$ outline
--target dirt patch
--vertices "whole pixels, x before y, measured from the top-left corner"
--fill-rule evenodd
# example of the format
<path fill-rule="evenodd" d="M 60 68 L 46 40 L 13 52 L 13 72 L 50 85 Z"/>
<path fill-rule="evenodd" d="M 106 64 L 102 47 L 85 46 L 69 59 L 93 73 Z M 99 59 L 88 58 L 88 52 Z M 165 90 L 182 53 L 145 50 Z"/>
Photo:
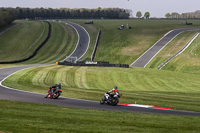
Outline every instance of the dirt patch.
<path fill-rule="evenodd" d="M 86 29 L 92 33 L 97 32 L 97 29 L 92 25 L 85 25 Z"/>
<path fill-rule="evenodd" d="M 145 49 L 146 49 L 150 46 L 146 45 L 142 45 L 140 44 L 136 46 L 129 46 L 122 49 L 121 52 L 122 55 L 132 56 L 136 56 L 139 55 L 145 51 Z"/>

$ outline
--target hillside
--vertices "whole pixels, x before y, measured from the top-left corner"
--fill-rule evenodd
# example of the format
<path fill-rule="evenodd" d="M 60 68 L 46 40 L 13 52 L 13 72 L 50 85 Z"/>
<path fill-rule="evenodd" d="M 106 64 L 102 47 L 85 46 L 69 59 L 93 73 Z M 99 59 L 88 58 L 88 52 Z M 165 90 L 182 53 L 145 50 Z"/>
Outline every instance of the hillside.
<path fill-rule="evenodd" d="M 70 97 L 96 100 L 100 99 L 101 96 L 106 90 L 111 88 L 116 84 L 126 96 L 122 99 L 128 102 L 132 102 L 134 96 L 135 100 L 140 99 L 142 103 L 165 106 L 169 106 L 175 108 L 180 106 L 180 109 L 199 110 L 193 103 L 198 101 L 199 87 L 198 81 L 200 77 L 197 75 L 192 75 L 199 73 L 199 69 L 198 63 L 195 64 L 188 58 L 187 66 L 182 65 L 181 63 L 177 64 L 173 68 L 177 68 L 178 73 L 167 71 L 160 71 L 151 69 L 137 68 L 124 69 L 118 68 L 99 68 L 52 66 L 47 66 L 25 70 L 13 76 L 4 82 L 7 85 L 13 87 L 41 93 L 45 93 L 47 87 L 56 83 L 61 82 L 67 93 L 62 94 L 67 97 L 70 91 Z M 72 20 L 79 23 L 86 28 L 91 36 L 91 43 L 95 42 L 97 32 L 100 27 L 102 31 L 102 34 L 99 46 L 95 60 L 101 59 L 101 61 L 108 61 L 116 63 L 124 63 L 131 62 L 131 59 L 135 58 L 142 54 L 145 50 L 159 39 L 165 33 L 172 28 L 185 27 L 185 25 L 181 25 L 178 21 L 154 20 L 121 20 L 114 23 L 110 20 L 96 20 L 95 25 L 89 25 L 83 24 L 86 20 Z M 54 63 L 62 59 L 75 47 L 77 37 L 74 30 L 65 24 L 51 22 L 52 26 L 52 36 L 49 41 L 39 52 L 37 56 L 24 63 Z M 167 56 L 161 60 L 157 60 L 162 56 L 172 54 L 185 44 L 195 32 L 186 32 L 181 34 L 175 39 L 159 53 L 148 67 L 152 68 L 156 68 L 156 62 L 161 62 L 165 60 Z M 194 42 L 184 54 L 191 53 L 191 47 L 194 56 L 198 59 L 198 45 L 199 37 Z M 117 26 L 123 23 L 129 23 L 132 29 L 126 29 L 121 30 L 117 29 Z M 186 108 L 181 103 L 185 103 L 185 98 L 190 99 L 195 93 L 195 99 L 188 103 Z M 90 49 L 85 56 L 88 56 L 92 51 L 92 45 L 90 45 Z M 160 98 L 159 102 L 155 99 L 162 94 L 163 102 Z M 183 74 L 184 70 L 188 70 L 187 72 L 192 74 Z M 188 69 L 193 67 L 197 64 L 196 69 Z M 196 27 L 198 25 L 198 21 L 194 21 Z M 77 95 L 80 93 L 83 93 L 87 95 Z M 184 56 L 178 58 L 184 60 Z M 168 66 L 169 70 L 175 70 Z M 177 100 L 177 96 L 183 98 Z M 96 93 L 100 96 L 96 97 L 95 93 Z M 119 39 L 125 40 L 121 42 Z M 120 52 L 122 56 L 118 56 Z M 124 52 L 123 54 L 124 49 L 128 49 Z M 165 70 L 168 70 L 166 65 Z M 30 89 L 35 87 L 35 90 Z M 120 51 L 118 52 L 112 52 L 114 51 Z M 129 50 L 134 50 L 130 52 Z"/>
<path fill-rule="evenodd" d="M 200 42 L 199 37 L 180 55 L 167 65 L 161 70 L 156 69 L 158 65 L 174 53 L 186 43 L 195 32 L 185 32 L 178 36 L 170 43 L 154 58 L 146 68 L 135 68 L 137 67 L 125 68 L 95 67 L 80 67 L 51 65 L 29 68 L 16 73 L 4 81 L 3 85 L 23 90 L 45 94 L 47 91 L 48 87 L 60 82 L 62 85 L 63 92 L 61 96 L 75 98 L 98 101 L 103 97 L 104 93 L 108 91 L 117 85 L 122 96 L 120 102 L 132 103 L 137 102 L 137 104 L 150 105 L 172 108 L 179 110 L 187 110 L 200 112 L 200 85 L 199 81 L 200 79 L 199 72 L 200 68 L 199 59 Z M 0 126 L 2 131 L 13 132 L 81 132 L 106 132 L 110 131 L 117 132 L 159 132 L 200 132 L 199 117 L 185 116 L 138 113 L 81 109 L 72 108 L 40 104 L 27 103 L 12 101 L 0 100 Z M 95 20 L 93 25 L 88 25 L 84 24 L 86 20 L 69 20 L 78 23 L 85 27 L 88 31 L 91 37 L 91 42 L 89 50 L 83 58 L 90 58 L 96 38 L 98 30 L 101 29 L 102 33 L 98 50 L 96 56 L 95 61 L 109 61 L 112 63 L 123 63 L 130 64 L 165 34 L 172 29 L 188 26 L 182 24 L 177 20 L 133 20 Z M 74 29 L 64 24 L 51 22 L 52 26 L 52 36 L 48 42 L 39 52 L 37 56 L 30 60 L 16 65 L 30 64 L 35 63 L 54 63 L 62 59 L 74 49 L 78 38 Z M 121 30 L 117 29 L 121 24 L 125 25 L 128 23 L 133 29 L 126 29 Z M 196 20 L 192 23 L 197 27 L 200 26 L 200 21 Z M 6 54 L 15 59 L 15 51 L 12 55 Z M 11 49 L 4 44 L 7 52 Z M 11 40 L 15 37 L 13 34 L 7 41 Z M 20 57 L 24 52 L 22 51 L 17 53 Z M 112 129 L 113 122 L 118 126 Z M 117 117 L 110 117 L 117 113 Z M 19 45 L 21 40 L 16 40 Z M 5 65 L 0 65 L 0 67 L 5 67 Z M 6 66 L 11 66 L 7 63 Z"/>
<path fill-rule="evenodd" d="M 184 27 L 189 27 L 189 26 L 181 24 L 181 20 L 145 20 L 131 19 L 129 20 L 94 20 L 94 24 L 89 27 L 87 26 L 89 25 L 83 24 L 88 20 L 69 20 L 80 24 L 90 31 L 92 29 L 91 27 L 95 28 L 97 30 L 101 29 L 102 31 L 101 39 L 100 40 L 99 47 L 95 60 L 106 60 L 115 63 L 121 63 L 130 64 L 144 52 L 151 46 L 156 42 L 165 34 L 169 31 L 173 29 Z M 194 25 L 192 26 L 196 27 L 200 26 L 200 25 L 199 21 L 192 21 Z M 122 30 L 119 30 L 118 27 L 122 25 L 126 27 Z M 132 27 L 131 29 L 127 29 L 126 26 L 128 24 L 128 26 Z"/>
<path fill-rule="evenodd" d="M 1 36 L 0 37 L 1 44 L 0 44 L 2 49 L 4 49 L 5 50 L 1 51 L 2 55 L 0 58 L 0 61 L 8 61 L 19 60 L 27 57 L 31 55 L 36 48 L 43 42 L 46 37 L 48 33 L 48 24 L 44 22 L 40 21 L 16 21 L 20 23 L 20 26 L 17 27 L 7 32 Z M 52 27 L 52 31 L 51 36 L 47 43 L 40 49 L 38 53 L 34 58 L 20 64 L 33 64 L 50 63 L 54 63 L 62 60 L 73 51 L 76 45 L 77 41 L 78 38 L 74 29 L 70 27 L 65 24 L 60 23 L 50 22 Z"/>

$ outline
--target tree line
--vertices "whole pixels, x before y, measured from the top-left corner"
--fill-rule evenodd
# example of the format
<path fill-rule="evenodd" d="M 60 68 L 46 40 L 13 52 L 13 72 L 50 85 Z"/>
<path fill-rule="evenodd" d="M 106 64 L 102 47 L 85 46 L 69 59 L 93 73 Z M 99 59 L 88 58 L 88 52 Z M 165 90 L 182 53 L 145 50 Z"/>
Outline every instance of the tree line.
<path fill-rule="evenodd" d="M 184 13 L 180 14 L 176 12 L 168 13 L 165 14 L 166 19 L 167 18 L 178 19 L 199 19 L 200 17 L 200 11 L 198 10 L 194 12 L 192 12 Z"/>
<path fill-rule="evenodd" d="M 11 8 L 3 9 L 5 8 L 0 8 L 0 27 L 4 26 L 4 25 L 12 23 L 15 19 L 16 18 L 16 14 L 14 10 Z"/>
<path fill-rule="evenodd" d="M 13 19 L 27 19 L 25 18 L 32 19 L 37 19 L 56 18 L 60 18 L 83 19 L 97 19 L 101 18 L 110 19 L 128 19 L 131 11 L 129 10 L 118 8 L 100 8 L 100 7 L 96 9 L 88 9 L 84 8 L 78 9 L 60 8 L 61 9 L 43 8 L 22 8 L 18 7 L 16 8 L 0 8 L 0 20 L 2 24 L 9 23 L 13 21 Z"/>

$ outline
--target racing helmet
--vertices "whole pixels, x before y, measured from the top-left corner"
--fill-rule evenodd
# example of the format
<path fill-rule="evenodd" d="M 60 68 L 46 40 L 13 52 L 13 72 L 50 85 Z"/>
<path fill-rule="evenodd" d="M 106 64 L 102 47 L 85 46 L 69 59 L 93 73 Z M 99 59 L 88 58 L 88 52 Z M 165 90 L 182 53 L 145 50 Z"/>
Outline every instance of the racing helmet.
<path fill-rule="evenodd" d="M 117 86 L 114 86 L 114 89 L 118 89 Z"/>
<path fill-rule="evenodd" d="M 59 88 L 61 88 L 61 83 L 58 83 Z"/>

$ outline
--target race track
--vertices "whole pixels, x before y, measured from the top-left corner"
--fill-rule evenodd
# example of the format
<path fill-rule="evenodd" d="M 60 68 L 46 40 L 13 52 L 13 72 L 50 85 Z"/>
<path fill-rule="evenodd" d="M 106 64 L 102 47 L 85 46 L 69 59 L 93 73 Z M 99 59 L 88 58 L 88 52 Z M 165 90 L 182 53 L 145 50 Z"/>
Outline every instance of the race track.
<path fill-rule="evenodd" d="M 166 34 L 158 41 L 143 54 L 135 61 L 129 66 L 136 67 L 145 67 L 159 52 L 160 51 L 172 40 L 178 35 L 183 32 L 186 31 L 191 31 L 200 30 L 199 28 L 184 28 L 180 29 L 176 29 L 171 31 Z"/>
<path fill-rule="evenodd" d="M 2 81 L 3 81 L 10 75 L 18 71 L 28 68 L 38 66 L 42 66 L 40 65 L 28 65 L 26 66 L 20 66 L 0 69 L 0 99 L 4 99 L 17 101 L 26 102 L 39 103 L 55 105 L 70 107 L 82 108 L 89 109 L 105 110 L 120 111 L 134 112 L 147 113 L 167 114 L 173 115 L 177 115 L 196 116 L 200 116 L 200 112 L 178 111 L 180 110 L 166 110 L 158 109 L 146 108 L 130 106 L 124 106 L 120 105 L 116 106 L 102 105 L 100 105 L 100 103 L 96 101 L 92 101 L 76 99 L 67 98 L 63 97 L 59 97 L 58 99 L 52 99 L 44 98 L 44 94 L 33 93 L 29 92 L 22 91 L 6 87 L 2 85 Z M 77 46 L 75 51 L 82 51 L 80 50 L 84 47 L 81 46 Z M 81 32 L 79 35 L 80 37 L 85 36 L 86 32 Z M 81 42 L 83 41 L 79 40 L 79 43 L 83 44 L 88 43 L 87 41 Z"/>
<path fill-rule="evenodd" d="M 68 58 L 73 57 L 77 57 L 77 60 L 81 58 L 87 51 L 88 47 L 89 47 L 90 39 L 88 32 L 81 26 L 75 23 L 69 22 L 67 22 L 67 24 L 74 28 L 76 31 L 78 35 L 78 39 L 79 37 L 78 42 L 76 48 L 72 53 L 72 54 L 67 57 L 66 60 L 69 61 L 71 60 Z"/>
<path fill-rule="evenodd" d="M 176 115 L 183 115 L 196 116 L 200 116 L 200 113 L 195 112 L 191 112 L 174 110 L 167 110 L 155 109 L 138 107 L 126 106 L 116 106 L 102 105 L 101 106 L 99 102 L 93 101 L 84 100 L 67 98 L 61 97 L 58 99 L 52 99 L 44 98 L 44 94 L 42 94 L 27 92 L 14 89 L 5 87 L 0 84 L 0 99 L 4 99 L 17 101 L 26 102 L 39 103 L 55 105 L 63 106 L 80 108 L 91 109 L 105 110 L 120 111 L 134 112 L 149 113 L 169 114 Z M 29 65 L 27 66 L 21 66 L 6 68 L 0 69 L 0 82 L 1 82 L 8 76 L 20 70 L 21 70 L 32 67 L 39 66 L 41 65 Z"/>

